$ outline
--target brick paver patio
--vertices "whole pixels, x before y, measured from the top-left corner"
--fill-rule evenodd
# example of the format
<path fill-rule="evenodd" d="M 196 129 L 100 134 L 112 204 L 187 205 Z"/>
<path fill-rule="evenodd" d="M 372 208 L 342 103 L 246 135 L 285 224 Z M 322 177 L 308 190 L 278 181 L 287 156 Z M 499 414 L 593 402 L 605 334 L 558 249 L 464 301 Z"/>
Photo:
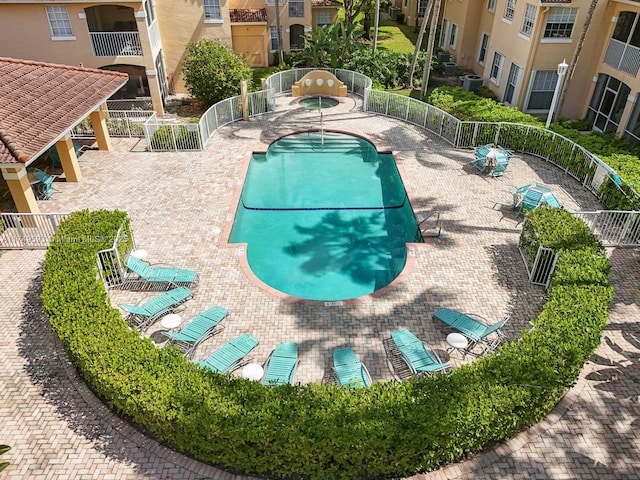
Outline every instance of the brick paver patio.
<path fill-rule="evenodd" d="M 541 309 L 545 290 L 528 284 L 525 269 L 516 246 L 521 220 L 511 208 L 512 192 L 519 186 L 539 181 L 552 186 L 568 210 L 597 209 L 596 199 L 563 172 L 535 158 L 513 158 L 504 177 L 495 179 L 476 173 L 470 152 L 453 149 L 439 138 L 402 122 L 360 112 L 360 99 L 349 98 L 324 114 L 325 128 L 355 132 L 372 140 L 380 150 L 394 150 L 416 212 L 441 211 L 443 222 L 442 237 L 409 247 L 412 265 L 401 284 L 380 298 L 339 306 L 291 302 L 272 295 L 249 278 L 243 268 L 243 248 L 226 245 L 226 235 L 250 151 L 263 150 L 273 139 L 289 132 L 318 126 L 319 112 L 303 110 L 290 97 L 279 98 L 279 112 L 222 128 L 210 141 L 205 152 L 181 153 L 148 153 L 134 140 L 115 140 L 112 152 L 89 151 L 80 159 L 84 180 L 78 184 L 57 182 L 53 200 L 39 203 L 43 211 L 61 212 L 84 208 L 123 209 L 130 215 L 138 247 L 150 251 L 150 261 L 170 263 L 199 271 L 201 281 L 182 316 L 188 318 L 217 303 L 230 309 L 224 332 L 199 346 L 195 358 L 203 358 L 223 342 L 248 331 L 261 340 L 252 357 L 261 364 L 279 341 L 297 341 L 301 358 L 296 381 L 319 382 L 327 375 L 333 347 L 352 346 L 377 381 L 392 379 L 381 342 L 394 329 L 406 326 L 447 357 L 445 338 L 448 331 L 430 318 L 441 305 L 474 312 L 491 319 L 511 315 L 504 332 L 513 339 Z M 174 479 L 243 478 L 185 458 L 150 440 L 109 412 L 76 376 L 42 314 L 38 295 L 43 251 L 7 251 L 0 257 L 0 306 L 4 329 L 0 346 L 4 367 L 0 373 L 0 441 L 13 447 L 2 459 L 12 463 L 3 474 L 6 479 Z M 538 478 L 569 479 L 637 478 L 640 465 L 640 383 L 640 291 L 640 254 L 635 250 L 611 249 L 612 279 L 616 294 L 602 344 L 571 391 L 547 420 L 477 457 L 415 478 L 426 479 Z M 140 301 L 154 294 L 113 290 L 112 303 Z M 147 332 L 158 340 L 158 324 Z M 449 360 L 456 365 L 463 361 L 454 353 Z"/>

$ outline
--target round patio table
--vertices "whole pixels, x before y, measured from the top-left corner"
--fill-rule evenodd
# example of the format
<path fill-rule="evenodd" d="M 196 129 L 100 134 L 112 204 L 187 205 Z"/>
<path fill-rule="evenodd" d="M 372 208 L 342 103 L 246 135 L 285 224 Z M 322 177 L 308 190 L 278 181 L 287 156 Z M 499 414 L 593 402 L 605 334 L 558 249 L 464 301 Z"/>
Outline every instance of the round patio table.
<path fill-rule="evenodd" d="M 164 329 L 171 330 L 177 328 L 182 323 L 182 319 L 180 315 L 176 314 L 169 314 L 162 317 L 161 321 L 161 325 Z"/>
<path fill-rule="evenodd" d="M 451 347 L 451 350 L 457 350 L 461 352 L 464 358 L 467 352 L 465 351 L 468 347 L 468 341 L 466 337 L 459 333 L 455 332 L 447 335 L 446 340 L 447 344 Z"/>
<path fill-rule="evenodd" d="M 243 378 L 251 380 L 258 381 L 262 378 L 264 374 L 264 370 L 260 364 L 254 363 L 249 363 L 243 367 L 241 374 Z"/>

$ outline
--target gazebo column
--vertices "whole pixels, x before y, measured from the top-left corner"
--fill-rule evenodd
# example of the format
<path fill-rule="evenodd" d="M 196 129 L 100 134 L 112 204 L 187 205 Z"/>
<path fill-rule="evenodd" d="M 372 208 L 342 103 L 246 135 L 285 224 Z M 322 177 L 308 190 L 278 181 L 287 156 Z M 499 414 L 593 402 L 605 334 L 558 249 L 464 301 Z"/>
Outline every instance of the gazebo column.
<path fill-rule="evenodd" d="M 40 211 L 28 177 L 26 168 L 22 166 L 14 167 L 2 167 L 2 171 L 3 177 L 6 181 L 15 204 L 16 208 L 19 213 L 40 213 Z"/>
<path fill-rule="evenodd" d="M 79 182 L 82 178 L 82 174 L 79 165 L 73 142 L 69 134 L 55 144 L 66 179 L 69 182 Z"/>
<path fill-rule="evenodd" d="M 90 113 L 90 119 L 94 132 L 99 150 L 105 150 L 110 151 L 112 148 L 110 138 L 107 127 L 106 122 L 106 113 L 101 110 L 97 110 Z"/>

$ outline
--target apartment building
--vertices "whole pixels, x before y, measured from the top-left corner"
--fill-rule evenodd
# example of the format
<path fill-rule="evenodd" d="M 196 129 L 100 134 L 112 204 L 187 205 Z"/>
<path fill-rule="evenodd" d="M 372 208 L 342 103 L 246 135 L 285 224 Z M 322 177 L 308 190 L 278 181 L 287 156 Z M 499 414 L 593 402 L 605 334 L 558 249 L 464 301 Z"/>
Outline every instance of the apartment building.
<path fill-rule="evenodd" d="M 586 117 L 594 120 L 594 129 L 600 131 L 613 131 L 640 142 L 640 134 L 638 96 L 640 92 L 638 73 L 640 66 L 640 2 L 628 0 L 600 0 L 592 9 L 592 0 L 445 0 L 438 46 L 452 54 L 453 61 L 483 78 L 483 84 L 491 89 L 504 104 L 515 106 L 528 113 L 539 115 L 548 115 L 559 77 L 558 66 L 564 61 L 570 68 L 561 81 L 567 83 L 566 93 L 555 118 L 580 119 Z"/>
<path fill-rule="evenodd" d="M 280 24 L 280 44 L 284 51 L 302 49 L 304 45 L 304 34 L 317 26 L 335 22 L 340 4 L 333 0 L 280 0 L 276 16 L 276 0 L 100 0 L 91 2 L 72 0 L 41 1 L 37 0 L 0 0 L 0 56 L 118 71 L 129 74 L 129 82 L 116 96 L 123 98 L 150 97 L 156 112 L 162 116 L 164 102 L 169 92 L 186 93 L 181 67 L 187 43 L 203 39 L 217 40 L 232 47 L 236 53 L 243 55 L 251 66 L 266 67 L 274 61 L 278 43 L 276 33 Z"/>

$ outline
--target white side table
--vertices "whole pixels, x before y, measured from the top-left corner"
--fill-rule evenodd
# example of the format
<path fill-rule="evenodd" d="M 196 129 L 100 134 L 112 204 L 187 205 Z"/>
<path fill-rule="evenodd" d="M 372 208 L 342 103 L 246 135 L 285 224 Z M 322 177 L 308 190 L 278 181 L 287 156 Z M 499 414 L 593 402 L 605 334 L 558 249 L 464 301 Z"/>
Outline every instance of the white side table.
<path fill-rule="evenodd" d="M 251 380 L 258 381 L 263 377 L 264 373 L 264 369 L 260 364 L 254 363 L 249 363 L 243 367 L 241 374 L 243 378 Z"/>
<path fill-rule="evenodd" d="M 169 314 L 162 317 L 161 321 L 161 325 L 164 329 L 168 330 L 172 330 L 180 326 L 182 319 L 180 315 L 176 314 Z"/>
<path fill-rule="evenodd" d="M 139 249 L 131 252 L 130 255 L 136 258 L 143 260 L 147 258 L 148 256 L 148 251 L 147 251 L 143 249 Z"/>
<path fill-rule="evenodd" d="M 466 350 L 468 347 L 468 341 L 466 337 L 459 333 L 455 332 L 447 335 L 446 340 L 447 344 L 452 348 L 449 350 L 457 350 L 461 352 L 463 357 L 467 354 Z"/>

